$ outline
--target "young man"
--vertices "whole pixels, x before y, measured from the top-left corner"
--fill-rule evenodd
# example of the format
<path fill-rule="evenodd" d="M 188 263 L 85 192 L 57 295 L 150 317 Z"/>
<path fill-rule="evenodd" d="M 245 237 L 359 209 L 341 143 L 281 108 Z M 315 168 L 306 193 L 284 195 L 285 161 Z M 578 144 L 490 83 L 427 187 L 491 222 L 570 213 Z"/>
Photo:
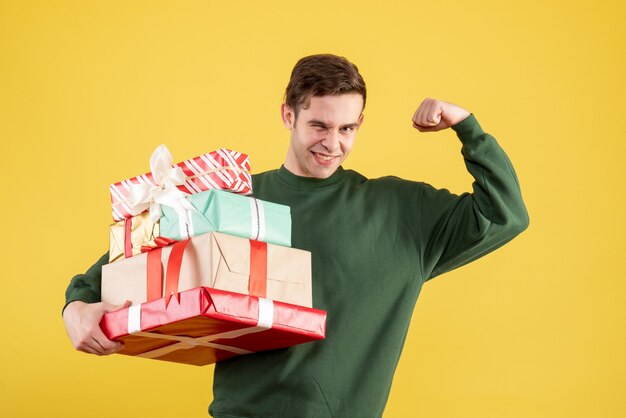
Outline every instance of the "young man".
<path fill-rule="evenodd" d="M 438 100 L 425 99 L 413 116 L 414 127 L 422 132 L 453 128 L 463 144 L 462 153 L 468 170 L 475 179 L 473 192 L 458 196 L 425 184 L 389 177 L 371 180 L 352 170 L 345 170 L 340 166 L 352 149 L 357 131 L 362 123 L 366 94 L 365 84 L 356 66 L 343 58 L 332 55 L 316 55 L 303 58 L 294 67 L 281 111 L 284 124 L 292 135 L 284 165 L 279 169 L 252 176 L 255 197 L 290 206 L 292 215 L 292 246 L 312 251 L 314 307 L 328 311 L 327 336 L 324 341 L 240 357 L 215 365 L 214 400 L 208 411 L 216 418 L 249 417 L 377 417 L 382 415 L 414 306 L 423 284 L 431 278 L 469 262 L 503 245 L 527 227 L 528 219 L 515 174 L 508 159 L 493 137 L 483 131 L 473 115 L 458 106 Z M 110 354 L 120 349 L 119 343 L 108 341 L 97 327 L 103 313 L 118 308 L 99 302 L 100 267 L 107 261 L 104 256 L 84 275 L 75 276 L 67 291 L 64 318 L 70 338 L 77 349 L 96 354 Z"/>

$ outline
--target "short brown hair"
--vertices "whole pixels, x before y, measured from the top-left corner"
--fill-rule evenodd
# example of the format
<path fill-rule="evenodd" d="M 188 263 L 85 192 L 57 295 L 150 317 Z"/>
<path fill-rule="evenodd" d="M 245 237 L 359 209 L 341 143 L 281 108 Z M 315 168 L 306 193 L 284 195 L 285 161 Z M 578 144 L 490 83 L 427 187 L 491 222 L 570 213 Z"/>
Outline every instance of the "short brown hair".
<path fill-rule="evenodd" d="M 306 109 L 310 104 L 310 100 L 312 96 L 338 95 L 352 93 L 360 94 L 363 99 L 363 107 L 365 106 L 366 96 L 366 85 L 356 66 L 344 57 L 328 54 L 318 54 L 301 58 L 294 67 L 285 94 L 285 103 L 294 110 L 296 118 L 300 108 Z"/>

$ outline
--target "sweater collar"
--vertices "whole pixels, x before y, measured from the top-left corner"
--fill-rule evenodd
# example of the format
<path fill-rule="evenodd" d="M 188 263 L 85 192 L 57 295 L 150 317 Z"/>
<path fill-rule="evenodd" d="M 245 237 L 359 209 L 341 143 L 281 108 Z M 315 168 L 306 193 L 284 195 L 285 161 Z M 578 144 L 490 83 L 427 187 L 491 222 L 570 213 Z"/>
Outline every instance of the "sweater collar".
<path fill-rule="evenodd" d="M 298 189 L 319 189 L 333 186 L 342 181 L 345 177 L 345 170 L 340 165 L 338 168 L 330 177 L 323 179 L 318 178 L 297 176 L 281 165 L 280 169 L 277 172 L 278 178 L 291 187 Z"/>

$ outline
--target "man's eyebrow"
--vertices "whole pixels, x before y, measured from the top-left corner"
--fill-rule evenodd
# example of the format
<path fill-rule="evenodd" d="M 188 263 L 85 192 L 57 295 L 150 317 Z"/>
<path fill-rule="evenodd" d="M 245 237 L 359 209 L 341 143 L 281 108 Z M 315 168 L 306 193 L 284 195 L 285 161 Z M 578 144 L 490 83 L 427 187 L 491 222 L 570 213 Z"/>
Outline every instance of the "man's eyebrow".
<path fill-rule="evenodd" d="M 318 126 L 326 128 L 328 128 L 328 125 L 324 122 L 319 120 L 313 119 L 307 122 L 308 125 L 314 126 Z M 353 123 L 350 123 L 342 125 L 341 124 L 341 128 L 356 128 L 358 125 L 357 121 Z"/>
<path fill-rule="evenodd" d="M 326 128 L 328 127 L 325 122 L 319 120 L 313 119 L 307 122 L 308 125 L 316 126 L 320 126 Z"/>

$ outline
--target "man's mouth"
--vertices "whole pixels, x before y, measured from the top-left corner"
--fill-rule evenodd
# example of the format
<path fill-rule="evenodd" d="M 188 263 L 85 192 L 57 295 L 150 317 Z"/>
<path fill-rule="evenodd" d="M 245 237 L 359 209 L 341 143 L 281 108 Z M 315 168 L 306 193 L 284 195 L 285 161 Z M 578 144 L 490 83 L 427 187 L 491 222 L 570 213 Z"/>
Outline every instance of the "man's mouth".
<path fill-rule="evenodd" d="M 311 151 L 315 157 L 319 162 L 327 164 L 333 162 L 335 158 L 339 157 L 337 156 L 329 155 L 316 152 Z"/>

